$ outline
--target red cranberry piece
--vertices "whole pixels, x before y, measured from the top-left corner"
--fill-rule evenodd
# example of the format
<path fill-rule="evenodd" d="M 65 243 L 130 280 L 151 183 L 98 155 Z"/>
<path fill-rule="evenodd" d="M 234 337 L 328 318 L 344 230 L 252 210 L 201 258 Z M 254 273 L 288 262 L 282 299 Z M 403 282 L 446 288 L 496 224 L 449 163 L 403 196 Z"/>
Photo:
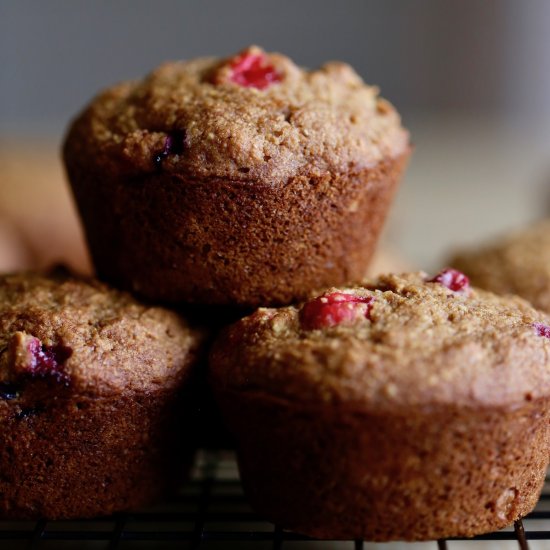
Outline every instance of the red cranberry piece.
<path fill-rule="evenodd" d="M 170 155 L 177 154 L 181 154 L 184 152 L 186 145 L 186 140 L 187 136 L 185 130 L 176 130 L 169 133 L 166 137 L 163 150 L 155 156 L 154 163 L 160 169 L 165 158 Z"/>
<path fill-rule="evenodd" d="M 59 382 L 68 382 L 69 379 L 67 374 L 64 370 L 64 363 L 72 354 L 71 348 L 59 344 L 51 346 L 44 345 L 38 338 L 31 338 L 27 345 L 27 351 L 29 352 L 30 362 L 27 366 L 27 370 L 30 375 L 41 377 L 52 376 Z"/>
<path fill-rule="evenodd" d="M 300 322 L 303 329 L 308 330 L 312 330 L 326 328 L 336 326 L 342 324 L 351 324 L 363 318 L 370 319 L 370 312 L 374 298 L 370 296 L 362 297 L 340 292 L 334 292 L 334 293 L 323 295 L 305 304 L 300 312 Z"/>
<path fill-rule="evenodd" d="M 532 327 L 533 326 L 535 330 L 537 335 L 543 337 L 550 338 L 550 326 L 540 323 L 533 323 Z"/>
<path fill-rule="evenodd" d="M 233 82 L 244 87 L 252 87 L 263 90 L 272 84 L 282 80 L 282 76 L 268 60 L 266 55 L 262 52 L 259 52 L 247 50 L 231 60 L 229 65 L 231 69 L 229 79 Z"/>
<path fill-rule="evenodd" d="M 443 270 L 427 282 L 439 283 L 451 290 L 455 292 L 467 292 L 469 289 L 469 280 L 466 275 L 455 269 L 449 268 Z"/>

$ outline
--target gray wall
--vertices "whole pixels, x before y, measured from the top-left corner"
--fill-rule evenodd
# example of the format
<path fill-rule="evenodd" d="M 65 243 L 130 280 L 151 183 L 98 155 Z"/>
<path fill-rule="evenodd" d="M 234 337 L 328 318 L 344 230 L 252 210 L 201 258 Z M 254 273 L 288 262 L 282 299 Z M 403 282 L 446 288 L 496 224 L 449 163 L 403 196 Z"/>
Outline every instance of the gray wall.
<path fill-rule="evenodd" d="M 291 0 L 265 1 L 239 0 L 132 0 L 0 0 L 0 133 L 46 130 L 58 134 L 71 116 L 100 88 L 122 79 L 140 76 L 165 59 L 184 58 L 207 54 L 228 54 L 252 42 L 290 55 L 303 65 L 315 66 L 330 58 L 350 61 L 369 83 L 379 84 L 383 92 L 403 112 L 455 110 L 550 116 L 550 4 L 548 0 Z"/>

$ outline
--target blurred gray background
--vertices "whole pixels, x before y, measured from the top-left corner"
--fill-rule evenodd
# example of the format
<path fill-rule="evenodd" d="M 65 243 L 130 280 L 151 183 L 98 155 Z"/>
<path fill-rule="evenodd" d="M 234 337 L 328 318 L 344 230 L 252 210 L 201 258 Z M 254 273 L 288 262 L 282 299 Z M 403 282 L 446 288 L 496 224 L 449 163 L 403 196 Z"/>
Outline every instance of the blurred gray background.
<path fill-rule="evenodd" d="M 550 117 L 550 55 L 550 2 L 546 0 L 293 0 L 264 1 L 242 0 L 148 0 L 0 0 L 0 121 L 5 132 L 37 127 L 59 131 L 70 117 L 97 90 L 116 81 L 141 76 L 163 60 L 216 54 L 226 55 L 252 42 L 288 54 L 304 66 L 316 66 L 328 59 L 348 60 L 369 83 L 379 84 L 383 92 L 405 113 L 446 110 Z"/>
<path fill-rule="evenodd" d="M 415 154 L 394 211 L 389 235 L 420 266 L 436 264 L 454 245 L 475 242 L 543 214 L 547 206 L 546 191 L 550 177 L 550 1 L 546 0 L 205 0 L 199 1 L 147 0 L 0 0 L 0 140 L 24 140 L 43 135 L 57 145 L 70 118 L 100 89 L 120 80 L 139 77 L 164 60 L 207 55 L 228 55 L 251 43 L 288 54 L 301 64 L 312 67 L 332 58 L 350 61 L 367 82 L 379 85 L 383 94 L 397 106 L 413 135 Z"/>

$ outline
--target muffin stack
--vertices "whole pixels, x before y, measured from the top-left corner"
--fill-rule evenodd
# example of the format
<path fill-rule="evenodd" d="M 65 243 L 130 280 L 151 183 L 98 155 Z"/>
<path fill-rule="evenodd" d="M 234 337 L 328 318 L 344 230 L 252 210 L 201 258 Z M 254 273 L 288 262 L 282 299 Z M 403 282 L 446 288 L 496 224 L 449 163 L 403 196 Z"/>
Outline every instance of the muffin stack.
<path fill-rule="evenodd" d="M 260 309 L 221 332 L 210 353 L 210 380 L 230 431 L 235 435 L 243 485 L 254 508 L 279 525 L 318 537 L 417 540 L 479 533 L 504 526 L 534 508 L 548 463 L 550 398 L 550 320 L 523 301 L 473 290 L 462 273 L 446 269 L 432 279 L 423 273 L 386 276 L 362 283 L 387 212 L 411 148 L 396 111 L 344 63 L 329 63 L 314 71 L 301 70 L 290 59 L 252 47 L 232 57 L 165 64 L 141 81 L 118 85 L 100 94 L 72 124 L 64 146 L 64 160 L 99 278 L 151 302 L 199 312 L 211 329 L 224 324 L 221 319 Z M 191 385 L 184 368 L 194 362 L 200 336 L 173 313 L 136 304 L 129 296 L 89 283 L 60 283 L 24 276 L 9 279 L 4 333 L 11 333 L 6 371 L 7 404 L 15 418 L 20 408 L 15 364 L 42 384 L 62 384 L 72 407 L 86 396 L 106 431 L 105 408 L 118 418 L 121 397 L 144 405 L 146 439 L 153 450 L 137 461 L 149 472 L 177 417 L 171 398 Z M 145 482 L 137 496 L 114 484 L 110 506 L 98 499 L 105 512 L 140 504 L 152 495 Z M 67 516 L 57 505 L 59 493 L 52 493 L 28 493 L 25 499 L 51 499 L 48 506 L 11 508 L 32 515 Z M 84 435 L 76 446 L 98 450 L 93 465 L 106 462 L 108 438 L 90 441 Z M 44 331 L 27 327 L 30 294 L 43 306 L 35 315 Z M 27 439 L 52 428 L 59 418 L 52 413 Z M 91 505 L 77 508 L 76 516 L 100 513 Z M 112 440 L 128 434 L 113 421 Z M 135 434 L 138 424 L 130 414 L 128 433 Z M 156 416 L 166 403 L 166 423 Z M 115 469 L 95 477 L 118 477 Z M 29 475 L 46 471 L 42 464 Z"/>

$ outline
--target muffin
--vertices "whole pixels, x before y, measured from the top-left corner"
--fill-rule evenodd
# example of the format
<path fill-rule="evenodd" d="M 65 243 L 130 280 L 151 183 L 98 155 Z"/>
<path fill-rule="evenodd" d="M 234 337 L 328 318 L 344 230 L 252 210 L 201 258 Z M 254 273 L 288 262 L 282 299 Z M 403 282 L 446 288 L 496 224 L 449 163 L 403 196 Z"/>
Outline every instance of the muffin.
<path fill-rule="evenodd" d="M 310 290 L 362 279 L 410 150 L 408 137 L 393 106 L 378 96 L 378 89 L 365 85 L 350 66 L 335 61 L 313 71 L 302 70 L 287 57 L 252 47 L 227 59 L 210 58 L 163 64 L 142 81 L 122 83 L 99 94 L 71 125 L 64 146 L 64 160 L 98 276 L 149 299 L 169 303 L 187 302 L 249 306 L 289 303 L 304 298 Z"/>
<path fill-rule="evenodd" d="M 499 240 L 476 249 L 466 250 L 459 252 L 450 260 L 450 264 L 465 272 L 475 285 L 499 294 L 517 294 L 530 302 L 537 308 L 550 313 L 550 219 L 546 219 L 521 230 L 507 235 Z"/>
<path fill-rule="evenodd" d="M 141 305 L 129 296 L 91 280 L 75 279 L 63 271 L 50 273 L 24 273 L 0 276 L 0 501 L 0 518 L 69 518 L 98 516 L 146 505 L 161 495 L 178 480 L 193 454 L 190 421 L 185 406 L 191 402 L 187 394 L 200 337 L 185 321 L 170 311 Z"/>
<path fill-rule="evenodd" d="M 211 377 L 225 418 L 237 441 L 239 465 L 246 494 L 255 510 L 280 526 L 319 538 L 377 540 L 424 540 L 476 534 L 499 529 L 531 511 L 537 502 L 549 461 L 550 435 L 550 319 L 517 297 L 501 297 L 469 287 L 466 276 L 448 269 L 430 280 L 424 273 L 385 276 L 352 288 L 332 289 L 299 307 L 263 308 L 229 328 L 214 346 L 211 355 Z"/>

